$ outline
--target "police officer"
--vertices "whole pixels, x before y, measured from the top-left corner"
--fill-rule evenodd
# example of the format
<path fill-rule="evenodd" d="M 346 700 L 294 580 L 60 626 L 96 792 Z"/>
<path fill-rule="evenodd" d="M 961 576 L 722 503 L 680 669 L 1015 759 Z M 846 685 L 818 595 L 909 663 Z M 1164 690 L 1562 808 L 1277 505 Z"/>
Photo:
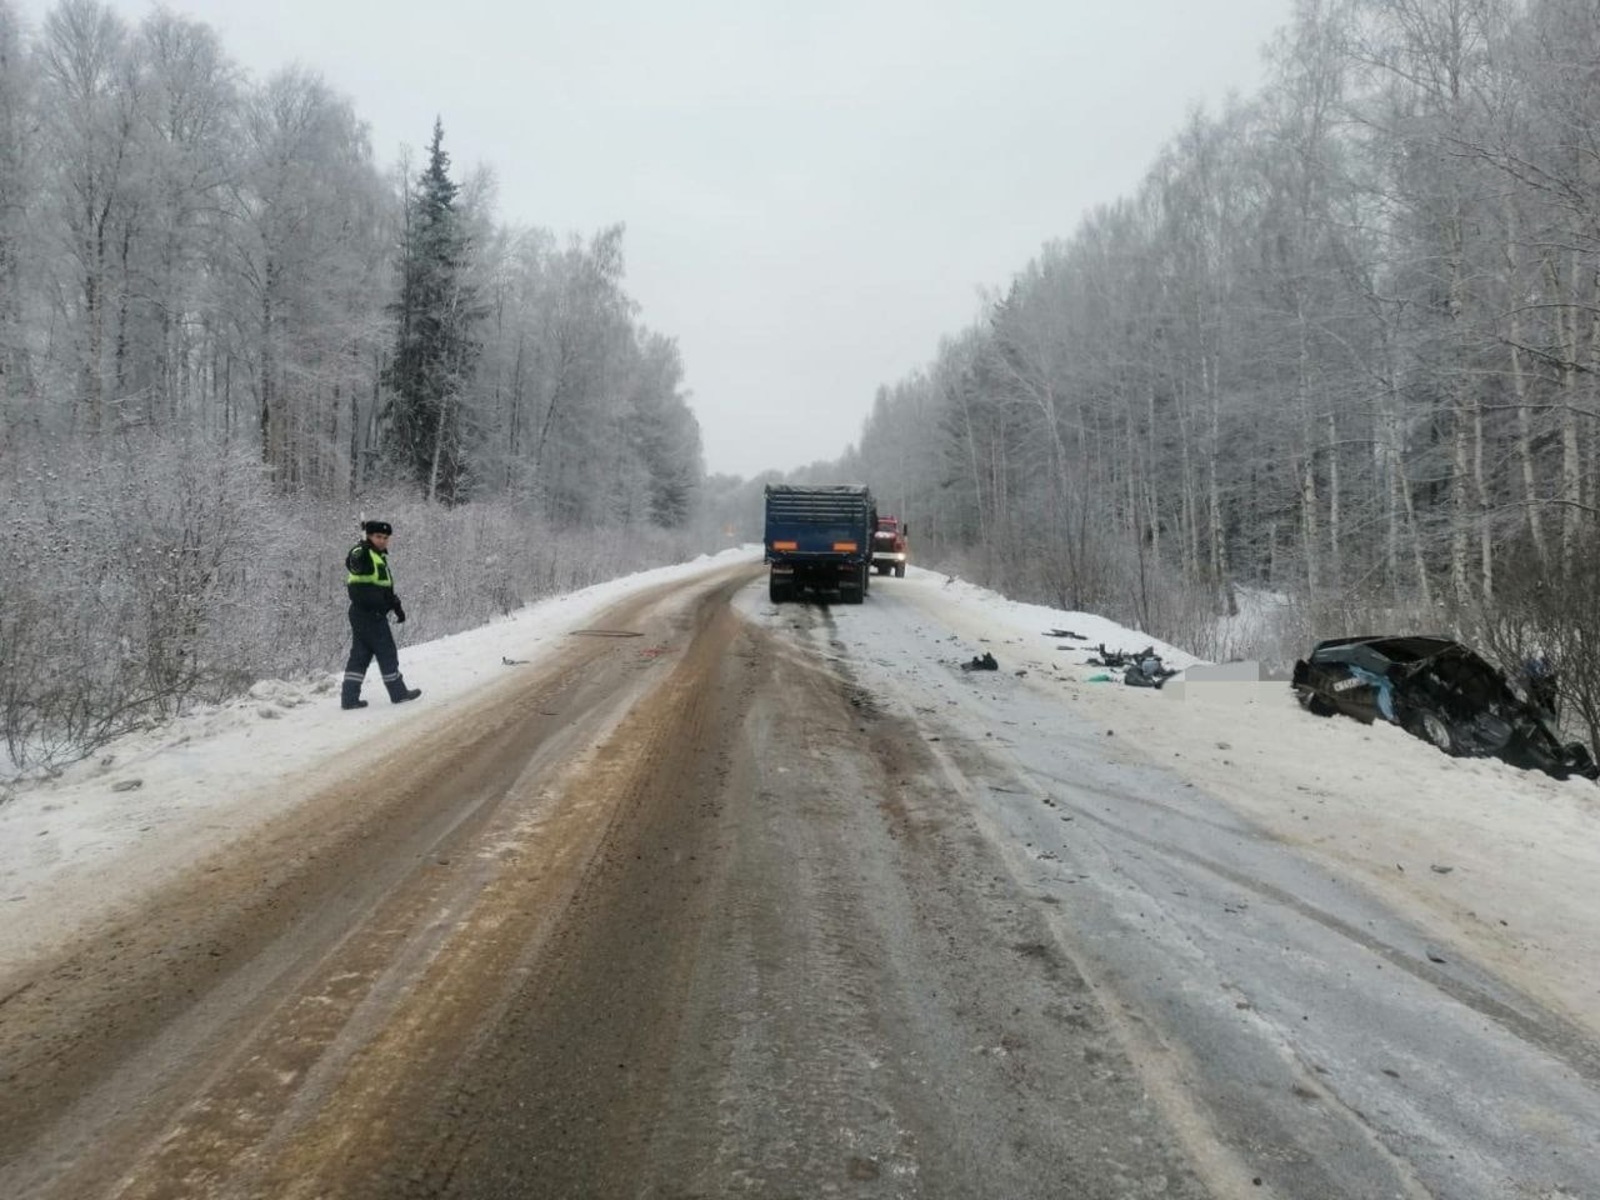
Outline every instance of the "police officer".
<path fill-rule="evenodd" d="M 365 521 L 362 528 L 366 537 L 347 554 L 347 589 L 350 599 L 349 618 L 352 631 L 352 645 L 342 685 L 341 707 L 346 710 L 366 707 L 367 702 L 359 698 L 367 667 L 375 656 L 391 702 L 400 703 L 418 698 L 422 691 L 407 687 L 400 673 L 397 650 L 386 615 L 393 610 L 398 624 L 406 622 L 405 610 L 395 592 L 386 553 L 393 527 L 385 521 Z"/>

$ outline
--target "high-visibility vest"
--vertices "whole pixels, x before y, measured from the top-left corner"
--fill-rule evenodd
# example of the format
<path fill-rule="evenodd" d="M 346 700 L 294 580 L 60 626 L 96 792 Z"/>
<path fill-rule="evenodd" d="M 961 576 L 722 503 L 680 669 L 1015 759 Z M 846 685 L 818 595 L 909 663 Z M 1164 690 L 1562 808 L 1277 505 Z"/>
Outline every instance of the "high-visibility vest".
<path fill-rule="evenodd" d="M 351 571 L 347 577 L 347 584 L 371 584 L 384 587 L 392 587 L 392 579 L 384 554 L 369 545 L 365 547 L 369 560 L 369 572 L 360 574 Z"/>

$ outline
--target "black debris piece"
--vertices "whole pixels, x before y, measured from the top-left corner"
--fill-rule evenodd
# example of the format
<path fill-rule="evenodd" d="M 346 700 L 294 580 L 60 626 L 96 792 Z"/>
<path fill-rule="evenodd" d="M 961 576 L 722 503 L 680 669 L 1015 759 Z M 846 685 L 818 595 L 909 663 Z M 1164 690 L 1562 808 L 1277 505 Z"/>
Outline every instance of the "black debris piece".
<path fill-rule="evenodd" d="M 1086 660 L 1087 665 L 1104 667 L 1123 671 L 1123 683 L 1129 686 L 1160 688 L 1167 679 L 1178 673 L 1176 669 L 1167 667 L 1151 645 L 1138 652 L 1110 651 L 1101 643 L 1097 648 L 1097 655 Z"/>
<path fill-rule="evenodd" d="M 1142 657 L 1129 663 L 1124 670 L 1124 683 L 1128 686 L 1159 688 L 1171 677 L 1177 674 L 1176 670 L 1166 667 L 1158 655 L 1147 653 Z"/>
<path fill-rule="evenodd" d="M 963 671 L 983 670 L 999 670 L 999 665 L 992 653 L 986 652 L 980 656 L 976 656 L 968 662 L 960 664 Z"/>
<path fill-rule="evenodd" d="M 1147 646 L 1144 650 L 1133 653 L 1108 650 L 1102 641 L 1097 648 L 1097 656 L 1087 660 L 1088 665 L 1116 668 L 1124 668 L 1132 663 L 1154 655 L 1153 646 Z"/>
<path fill-rule="evenodd" d="M 1082 641 L 1086 641 L 1088 637 L 1069 630 L 1059 629 L 1046 630 L 1044 636 L 1055 638 L 1061 638 Z"/>

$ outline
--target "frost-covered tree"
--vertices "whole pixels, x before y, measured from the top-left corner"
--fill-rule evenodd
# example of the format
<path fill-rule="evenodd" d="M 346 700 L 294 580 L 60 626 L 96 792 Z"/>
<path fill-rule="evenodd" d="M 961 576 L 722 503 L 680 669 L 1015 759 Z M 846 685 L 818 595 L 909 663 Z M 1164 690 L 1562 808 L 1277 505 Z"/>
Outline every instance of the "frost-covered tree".
<path fill-rule="evenodd" d="M 137 83 L 124 22 L 99 0 L 63 0 L 47 14 L 39 47 L 41 154 L 49 179 L 50 209 L 46 218 L 56 243 L 52 256 L 53 296 L 64 334 L 55 349 L 56 389 L 66 394 L 69 426 L 97 437 L 107 424 L 108 406 L 120 400 L 118 370 L 122 348 L 116 340 L 116 319 L 126 292 L 126 273 L 120 266 L 134 238 L 137 198 L 134 188 Z"/>
<path fill-rule="evenodd" d="M 28 339 L 23 298 L 27 261 L 32 255 L 27 217 L 34 196 L 33 165 L 28 136 L 32 106 L 30 65 L 24 53 L 17 16 L 10 0 L 0 0 L 0 444 L 4 438 L 6 425 L 17 416 L 13 402 L 30 391 Z"/>
<path fill-rule="evenodd" d="M 392 308 L 397 328 L 394 353 L 387 374 L 390 402 L 387 433 L 392 456 L 413 478 L 425 496 L 449 504 L 466 499 L 471 475 L 466 454 L 468 421 L 467 394 L 478 354 L 477 325 L 485 313 L 468 271 L 469 240 L 456 204 L 458 185 L 451 179 L 441 119 L 436 121 L 428 152 L 428 163 L 406 197 L 399 265 L 399 295 Z"/>
<path fill-rule="evenodd" d="M 624 419 L 627 449 L 642 474 L 647 518 L 661 528 L 683 528 L 689 523 L 703 470 L 698 424 L 682 393 L 683 368 L 675 341 L 660 335 L 645 335 L 639 348 L 635 377 Z"/>
<path fill-rule="evenodd" d="M 346 492 L 366 421 L 360 409 L 374 388 L 381 316 L 383 218 L 379 184 L 365 130 L 350 105 L 315 74 L 296 67 L 276 74 L 247 96 L 241 120 L 241 162 L 231 190 L 225 294 L 217 315 L 223 376 L 219 383 L 224 428 L 252 437 L 279 486 L 326 495 Z"/>
<path fill-rule="evenodd" d="M 214 31 L 201 23 L 158 8 L 139 25 L 132 47 L 137 86 L 135 159 L 129 177 L 140 202 L 126 257 L 126 300 L 119 317 L 125 418 L 168 430 L 181 428 L 200 401 L 198 378 L 206 346 L 205 315 L 218 296 L 217 275 L 227 234 L 228 188 L 241 166 L 237 150 L 240 78 Z"/>

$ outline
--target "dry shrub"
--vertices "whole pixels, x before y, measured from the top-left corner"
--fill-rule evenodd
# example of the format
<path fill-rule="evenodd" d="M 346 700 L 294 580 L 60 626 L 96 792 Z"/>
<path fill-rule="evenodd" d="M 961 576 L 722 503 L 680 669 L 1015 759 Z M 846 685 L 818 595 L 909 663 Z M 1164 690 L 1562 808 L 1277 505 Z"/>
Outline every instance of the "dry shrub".
<path fill-rule="evenodd" d="M 1600 560 L 1581 554 L 1564 576 L 1540 568 L 1536 562 L 1522 562 L 1502 571 L 1500 589 L 1493 606 L 1482 606 L 1465 614 L 1465 620 L 1486 654 L 1509 673 L 1519 672 L 1528 661 L 1543 658 L 1556 671 L 1563 724 L 1586 738 L 1591 746 L 1600 745 Z"/>

